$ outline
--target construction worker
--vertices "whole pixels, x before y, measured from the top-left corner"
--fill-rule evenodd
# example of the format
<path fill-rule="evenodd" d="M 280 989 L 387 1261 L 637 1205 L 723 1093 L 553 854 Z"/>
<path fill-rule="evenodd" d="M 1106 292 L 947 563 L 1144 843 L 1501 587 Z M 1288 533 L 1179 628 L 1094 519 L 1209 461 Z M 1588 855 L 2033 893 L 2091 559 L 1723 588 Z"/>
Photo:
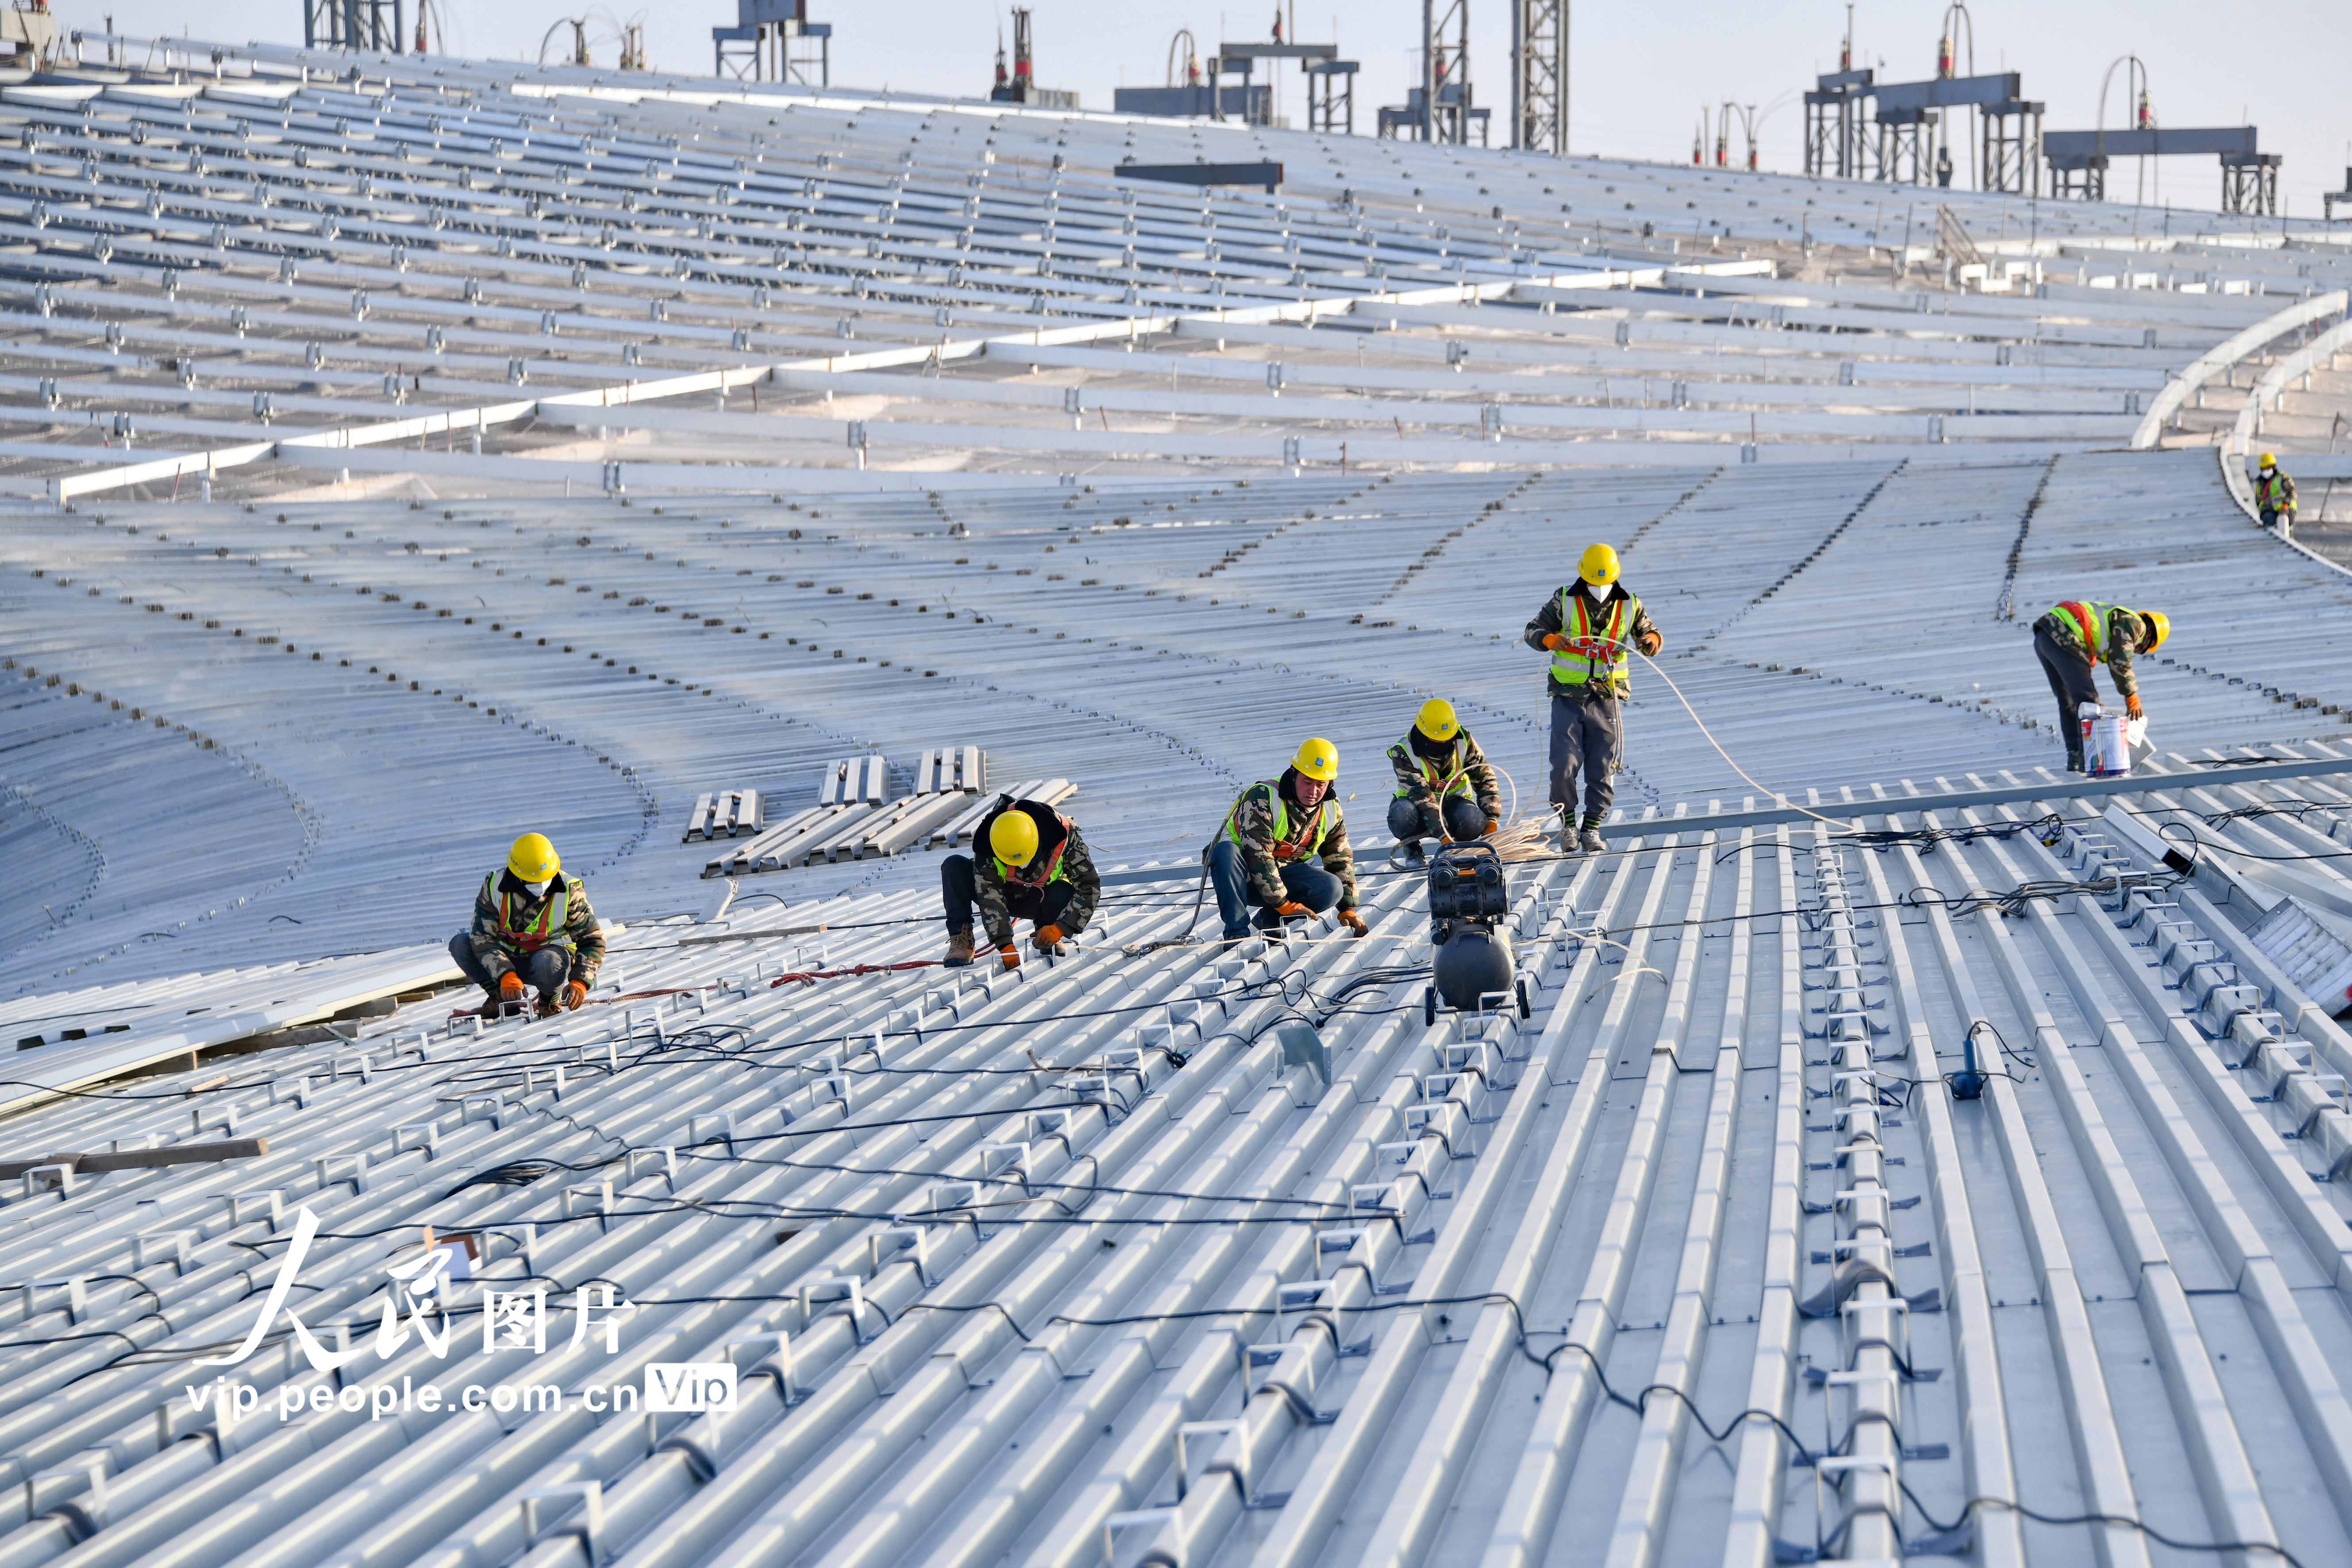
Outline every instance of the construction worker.
<path fill-rule="evenodd" d="M 2291 477 L 2277 468 L 2275 455 L 2267 452 L 2261 454 L 2254 489 L 2257 508 L 2263 526 L 2269 528 L 2275 527 L 2283 537 L 2291 539 L 2296 514 L 2295 486 Z"/>
<path fill-rule="evenodd" d="M 1390 831 L 1403 846 L 1407 863 L 1419 866 L 1425 859 L 1421 840 L 1429 837 L 1461 842 L 1496 832 L 1499 826 L 1499 797 L 1494 771 L 1473 737 L 1462 728 L 1451 702 L 1433 697 L 1422 706 L 1412 728 L 1388 752 L 1399 784 L 1387 816 Z"/>
<path fill-rule="evenodd" d="M 1525 628 L 1526 644 L 1552 654 L 1548 688 L 1551 699 L 1549 800 L 1559 816 L 1562 851 L 1599 852 L 1603 847 L 1598 829 L 1614 799 L 1613 773 L 1622 751 L 1622 700 L 1630 689 L 1628 643 L 1654 657 L 1663 638 L 1637 598 L 1619 582 L 1619 560 L 1612 546 L 1596 542 L 1582 552 L 1578 580 L 1552 595 Z M 1575 826 L 1580 770 L 1584 809 L 1580 830 Z"/>
<path fill-rule="evenodd" d="M 1225 941 L 1241 940 L 1257 929 L 1275 931 L 1284 920 L 1320 913 L 1337 907 L 1339 921 L 1360 937 L 1369 929 L 1356 910 L 1355 876 L 1341 807 L 1332 793 L 1338 773 L 1336 749 L 1328 740 L 1312 737 L 1303 743 L 1280 778 L 1250 784 L 1229 810 L 1218 837 L 1206 851 L 1207 872 L 1216 893 Z M 1309 856 L 1319 859 L 1319 867 L 1303 864 Z"/>
<path fill-rule="evenodd" d="M 2146 717 L 2130 662 L 2136 654 L 2154 653 L 2168 637 L 2168 618 L 2162 613 L 2085 601 L 2065 601 L 2054 606 L 2033 623 L 2034 647 L 2059 705 L 2059 726 L 2070 772 L 2085 772 L 2079 707 L 2098 701 L 2094 666 L 2105 662 L 2130 720 Z"/>
<path fill-rule="evenodd" d="M 949 940 L 943 964 L 961 967 L 973 961 L 972 909 L 977 903 L 987 942 L 1007 969 L 1019 965 L 1013 922 L 1017 917 L 1034 921 L 1033 948 L 1042 955 L 1062 955 L 1071 951 L 1068 940 L 1086 928 L 1100 893 L 1100 880 L 1076 825 L 1043 802 L 1001 795 L 993 810 L 982 819 L 973 837 L 974 847 L 986 846 L 985 857 L 950 855 L 941 865 L 941 882 Z"/>
<path fill-rule="evenodd" d="M 582 1005 L 605 953 L 600 928 L 579 878 L 563 875 L 556 850 L 545 836 L 530 831 L 514 840 L 504 869 L 488 875 L 477 895 L 470 928 L 452 939 L 448 952 L 463 974 L 488 993 L 479 1015 L 488 1019 L 521 1013 L 527 984 L 538 992 L 537 1014 L 541 1017 Z"/>

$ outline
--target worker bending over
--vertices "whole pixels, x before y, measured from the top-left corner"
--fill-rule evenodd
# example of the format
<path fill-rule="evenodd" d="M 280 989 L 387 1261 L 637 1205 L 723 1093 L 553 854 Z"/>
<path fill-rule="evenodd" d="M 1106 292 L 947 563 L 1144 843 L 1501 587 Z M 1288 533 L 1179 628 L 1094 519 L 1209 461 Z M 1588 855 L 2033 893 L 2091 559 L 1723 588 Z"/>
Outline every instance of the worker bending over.
<path fill-rule="evenodd" d="M 1087 926 L 1101 892 L 1099 878 L 1076 824 L 1043 802 L 1001 795 L 995 807 L 980 824 L 972 841 L 985 855 L 947 857 L 940 870 L 949 942 L 943 964 L 968 965 L 975 956 L 971 912 L 976 902 L 986 939 L 1007 969 L 1019 964 L 1013 923 L 1017 917 L 1034 921 L 1033 947 L 1039 954 L 1056 955 L 1069 952 L 1067 941 Z"/>
<path fill-rule="evenodd" d="M 465 976 L 488 993 L 479 1015 L 488 1019 L 521 1012 L 527 985 L 538 992 L 537 1014 L 542 1017 L 582 1005 L 605 953 L 599 924 L 578 878 L 562 875 L 558 855 L 547 837 L 532 831 L 514 840 L 505 868 L 487 876 L 477 895 L 471 926 L 450 941 L 449 954 Z"/>
<path fill-rule="evenodd" d="M 2291 477 L 2278 468 L 2274 454 L 2264 453 L 2260 456 L 2254 491 L 2260 520 L 2265 528 L 2276 527 L 2283 538 L 2291 538 L 2296 515 L 2295 486 Z"/>
<path fill-rule="evenodd" d="M 2168 637 L 2168 617 L 2158 611 L 2138 611 L 2097 602 L 2066 601 L 2054 606 L 2033 623 L 2034 647 L 2059 705 L 2059 726 L 2071 773 L 2086 771 L 2078 708 L 2098 701 L 2094 666 L 2105 662 L 2130 719 L 2145 718 L 2131 662 L 2135 654 L 2153 653 Z"/>
<path fill-rule="evenodd" d="M 1578 580 L 1551 595 L 1524 630 L 1528 646 L 1552 652 L 1548 688 L 1550 697 L 1549 800 L 1560 816 L 1560 848 L 1599 852 L 1603 847 L 1598 829 L 1614 800 L 1613 773 L 1622 752 L 1622 700 L 1630 689 L 1628 644 L 1653 657 L 1662 646 L 1662 637 L 1637 597 L 1619 583 L 1618 554 L 1606 543 L 1594 543 L 1582 552 Z M 1581 771 L 1584 816 L 1579 831 L 1574 818 Z"/>
<path fill-rule="evenodd" d="M 1313 915 L 1337 907 L 1339 919 L 1359 937 L 1368 930 L 1356 910 L 1355 876 L 1340 805 L 1331 793 L 1337 777 L 1337 749 L 1326 739 L 1307 740 L 1279 779 L 1250 784 L 1229 810 L 1220 836 L 1206 851 L 1208 875 L 1216 893 L 1225 941 L 1240 940 L 1256 928 L 1275 931 L 1285 919 Z M 1303 863 L 1309 856 L 1319 859 L 1319 867 Z"/>
<path fill-rule="evenodd" d="M 1388 826 L 1403 847 L 1407 862 L 1417 865 L 1424 860 L 1421 839 L 1433 837 L 1460 842 L 1496 832 L 1499 826 L 1499 797 L 1494 771 L 1473 737 L 1461 726 L 1452 703 L 1433 697 L 1423 704 L 1408 733 L 1388 752 L 1399 784 L 1388 812 Z"/>

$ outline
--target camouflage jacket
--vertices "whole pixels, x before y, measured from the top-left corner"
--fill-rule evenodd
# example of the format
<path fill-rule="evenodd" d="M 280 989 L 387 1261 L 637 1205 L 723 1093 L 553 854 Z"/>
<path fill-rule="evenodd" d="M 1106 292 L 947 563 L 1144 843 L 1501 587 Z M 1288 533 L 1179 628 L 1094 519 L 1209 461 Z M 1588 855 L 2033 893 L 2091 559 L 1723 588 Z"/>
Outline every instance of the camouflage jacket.
<path fill-rule="evenodd" d="M 1435 765 L 1442 780 L 1450 773 L 1454 776 L 1444 794 L 1471 795 L 1487 817 L 1499 816 L 1499 792 L 1494 770 L 1471 733 L 1464 729 L 1448 746 L 1452 758 L 1429 759 L 1414 749 L 1415 731 L 1409 731 L 1388 752 L 1398 784 L 1398 795 L 1423 803 L 1433 802 L 1441 792 L 1431 780 L 1428 770 Z"/>
<path fill-rule="evenodd" d="M 1009 902 L 1014 889 L 1034 895 L 1056 879 L 1069 884 L 1071 896 L 1055 922 L 1067 935 L 1086 929 L 1100 894 L 1100 879 L 1077 826 L 1041 802 L 1022 801 L 1001 806 L 982 819 L 973 836 L 974 884 L 981 921 L 989 946 L 1000 948 L 1013 944 L 1014 916 Z M 1051 868 L 1045 883 L 1012 883 L 989 847 L 989 834 L 998 816 L 1006 809 L 1024 809 L 1039 824 L 1039 851 Z"/>
<path fill-rule="evenodd" d="M 1527 624 L 1522 638 L 1528 647 L 1543 651 L 1547 637 L 1564 632 L 1561 615 L 1562 591 L 1555 590 L 1545 601 L 1538 615 Z M 1621 583 L 1612 585 L 1616 595 L 1631 599 L 1636 607 L 1629 631 L 1633 646 L 1646 648 L 1654 639 L 1663 638 L 1636 595 Z M 1590 613 L 1596 623 L 1606 616 L 1605 602 L 1593 601 L 1590 586 L 1578 580 L 1573 591 L 1586 598 Z M 1587 689 L 1548 677 L 1547 687 L 1551 695 L 1581 695 Z M 1614 684 L 1612 695 L 1622 697 L 1629 689 L 1629 681 L 1621 679 Z"/>
<path fill-rule="evenodd" d="M 592 984 L 605 952 L 599 923 L 578 877 L 562 876 L 565 904 L 561 925 L 551 925 L 542 942 L 526 940 L 539 921 L 546 900 L 537 898 L 503 868 L 488 876 L 478 892 L 469 935 L 473 952 L 493 980 L 519 967 L 519 961 L 535 946 L 555 946 L 573 950 L 572 978 Z M 551 900 L 556 889 L 548 889 Z"/>
<path fill-rule="evenodd" d="M 2120 606 L 2107 606 L 2106 663 L 2118 693 L 2128 700 L 2138 695 L 2132 661 L 2147 632 L 2147 624 L 2137 613 Z M 2034 630 L 2046 632 L 2061 646 L 2076 651 L 2095 665 L 2100 661 L 2085 645 L 2080 626 L 2072 615 L 2055 606 L 2036 621 Z"/>
<path fill-rule="evenodd" d="M 1280 824 L 1276 816 L 1282 782 L 1271 779 L 1252 785 L 1241 795 L 1227 816 L 1222 836 L 1235 842 L 1253 900 L 1270 908 L 1287 900 L 1278 868 L 1283 860 L 1306 858 L 1307 850 L 1277 857 L 1278 830 L 1286 825 L 1295 833 L 1302 829 L 1304 819 L 1296 803 L 1286 803 Z M 1354 909 L 1357 900 L 1355 874 L 1340 802 L 1328 793 L 1318 811 L 1328 806 L 1328 827 L 1313 852 L 1323 868 L 1339 879 L 1342 888 L 1338 908 Z"/>

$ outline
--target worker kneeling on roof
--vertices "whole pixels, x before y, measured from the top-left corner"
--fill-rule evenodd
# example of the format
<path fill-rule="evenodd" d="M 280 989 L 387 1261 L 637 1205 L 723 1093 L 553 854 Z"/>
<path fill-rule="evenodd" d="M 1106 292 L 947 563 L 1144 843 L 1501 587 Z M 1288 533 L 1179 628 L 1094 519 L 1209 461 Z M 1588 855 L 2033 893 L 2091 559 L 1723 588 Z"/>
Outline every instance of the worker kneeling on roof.
<path fill-rule="evenodd" d="M 1100 880 L 1076 824 L 1042 802 L 1001 795 L 994 809 L 982 821 L 972 841 L 985 855 L 947 857 L 940 872 L 949 942 L 944 964 L 961 967 L 973 960 L 972 908 L 977 902 L 986 939 L 1008 969 L 1018 965 L 1013 922 L 1017 917 L 1034 921 L 1033 946 L 1041 955 L 1067 953 L 1068 939 L 1086 928 L 1100 894 Z"/>
<path fill-rule="evenodd" d="M 1250 784 L 1228 812 L 1221 834 L 1206 851 L 1207 872 L 1216 893 L 1225 941 L 1247 938 L 1253 928 L 1275 931 L 1285 919 L 1318 914 L 1337 907 L 1339 921 L 1360 937 L 1368 929 L 1356 910 L 1355 876 L 1341 807 L 1332 793 L 1338 773 L 1336 748 L 1326 739 L 1307 740 L 1279 779 Z M 1304 864 L 1310 856 L 1319 860 L 1319 867 Z"/>
<path fill-rule="evenodd" d="M 1595 543 L 1583 551 L 1578 581 L 1556 591 L 1525 628 L 1524 639 L 1529 647 L 1552 652 L 1547 689 L 1550 695 L 1549 800 L 1559 816 L 1562 852 L 1599 852 L 1604 847 L 1598 829 L 1614 801 L 1613 773 L 1622 752 L 1622 699 L 1630 691 L 1628 644 L 1654 657 L 1663 639 L 1637 597 L 1619 583 L 1618 553 L 1606 543 Z M 1576 816 L 1580 772 L 1582 776 L 1583 815 L 1580 830 Z"/>
<path fill-rule="evenodd" d="M 2154 653 L 2168 637 L 2168 618 L 2162 613 L 2088 601 L 2063 601 L 2033 623 L 2034 647 L 2059 705 L 2059 727 L 2071 773 L 2086 771 L 2079 707 L 2098 701 L 2094 667 L 2105 662 L 2131 721 L 2146 717 L 2131 663 L 2134 654 Z"/>
<path fill-rule="evenodd" d="M 1433 837 L 1461 842 L 1494 833 L 1499 826 L 1499 799 L 1495 773 L 1473 737 L 1460 724 L 1452 704 L 1434 697 L 1423 704 L 1408 733 L 1388 753 L 1399 784 L 1387 814 L 1390 831 L 1403 845 L 1407 862 L 1417 865 L 1424 862 L 1422 839 Z"/>
<path fill-rule="evenodd" d="M 578 878 L 562 875 L 557 853 L 547 837 L 533 831 L 515 839 L 504 869 L 488 875 L 477 896 L 471 926 L 450 941 L 449 953 L 462 973 L 489 994 L 479 1013 L 487 1019 L 521 1011 L 527 984 L 537 991 L 539 1016 L 582 1005 L 605 953 L 599 924 Z"/>

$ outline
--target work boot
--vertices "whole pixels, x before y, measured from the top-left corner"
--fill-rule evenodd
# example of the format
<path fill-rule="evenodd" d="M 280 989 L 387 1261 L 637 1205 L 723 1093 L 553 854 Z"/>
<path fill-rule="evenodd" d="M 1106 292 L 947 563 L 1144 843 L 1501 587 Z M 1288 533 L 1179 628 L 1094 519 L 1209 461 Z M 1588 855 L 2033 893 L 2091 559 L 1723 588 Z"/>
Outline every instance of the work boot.
<path fill-rule="evenodd" d="M 502 1004 L 498 994 L 493 991 L 488 994 L 485 1000 L 477 1010 L 477 1016 L 487 1021 L 497 1021 L 504 1016 Z"/>
<path fill-rule="evenodd" d="M 975 949 L 972 935 L 969 929 L 950 931 L 946 952 L 941 961 L 943 966 L 959 967 L 969 965 L 974 958 Z"/>
<path fill-rule="evenodd" d="M 1426 864 L 1426 857 L 1421 839 L 1409 839 L 1403 842 L 1404 862 L 1408 868 L 1421 868 Z"/>
<path fill-rule="evenodd" d="M 1578 847 L 1585 854 L 1595 854 L 1602 852 L 1605 847 L 1595 822 L 1587 819 L 1578 835 Z"/>
<path fill-rule="evenodd" d="M 1578 848 L 1576 839 L 1574 817 L 1570 807 L 1557 805 L 1554 808 L 1557 819 L 1558 837 L 1561 854 L 1575 854 Z"/>

